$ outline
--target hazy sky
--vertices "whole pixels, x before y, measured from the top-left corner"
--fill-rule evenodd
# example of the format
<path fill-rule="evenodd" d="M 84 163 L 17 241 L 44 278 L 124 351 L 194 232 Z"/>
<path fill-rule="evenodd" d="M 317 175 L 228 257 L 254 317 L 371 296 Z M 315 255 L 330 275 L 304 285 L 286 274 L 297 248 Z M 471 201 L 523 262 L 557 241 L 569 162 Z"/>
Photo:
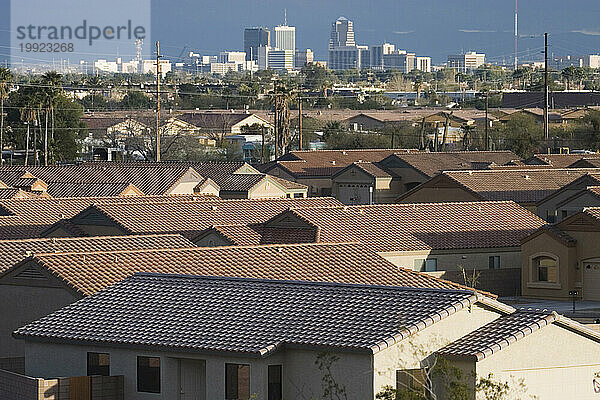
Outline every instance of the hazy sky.
<path fill-rule="evenodd" d="M 243 27 L 263 25 L 271 27 L 283 22 L 283 9 L 287 8 L 288 24 L 297 27 L 297 47 L 314 49 L 317 59 L 325 60 L 331 21 L 342 15 L 355 22 L 356 41 L 360 44 L 375 44 L 387 41 L 405 49 L 433 57 L 435 62 L 445 61 L 447 54 L 470 50 L 485 51 L 489 60 L 496 61 L 512 58 L 513 48 L 514 0 L 294 0 L 223 0 L 219 1 L 177 0 L 166 1 L 152 0 L 152 41 L 159 39 L 164 53 L 172 57 L 178 56 L 185 45 L 204 54 L 214 53 L 222 49 L 242 50 Z M 519 23 L 520 35 L 538 37 L 522 37 L 519 41 L 519 49 L 524 55 L 541 56 L 543 38 L 539 35 L 546 31 L 550 33 L 551 51 L 556 54 L 583 54 L 600 53 L 600 0 L 520 0 Z M 6 18 L 9 0 L 0 0 L 0 37 L 6 46 L 6 31 L 10 29 Z M 51 1 L 47 1 L 49 12 L 54 12 Z M 20 5 L 29 0 L 19 0 Z"/>

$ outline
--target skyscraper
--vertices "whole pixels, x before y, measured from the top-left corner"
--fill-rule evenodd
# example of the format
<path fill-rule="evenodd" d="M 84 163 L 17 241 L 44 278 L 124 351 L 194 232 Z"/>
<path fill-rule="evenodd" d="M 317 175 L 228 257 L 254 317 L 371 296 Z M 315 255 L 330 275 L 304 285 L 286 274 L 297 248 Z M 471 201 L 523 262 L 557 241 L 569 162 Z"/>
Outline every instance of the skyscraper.
<path fill-rule="evenodd" d="M 330 50 L 334 49 L 338 47 L 352 47 L 356 46 L 353 27 L 353 22 L 349 20 L 344 17 L 339 17 L 336 21 L 332 23 L 331 38 L 330 36 L 329 48 Z"/>
<path fill-rule="evenodd" d="M 265 27 L 253 27 L 251 28 L 246 28 L 244 31 L 244 50 L 246 54 L 246 60 L 250 61 L 254 60 L 254 61 L 258 60 L 258 51 L 259 47 L 270 46 L 270 35 L 271 33 L 269 29 Z"/>
<path fill-rule="evenodd" d="M 281 25 L 274 28 L 275 32 L 275 47 L 281 50 L 290 50 L 295 54 L 295 27 L 285 25 Z"/>

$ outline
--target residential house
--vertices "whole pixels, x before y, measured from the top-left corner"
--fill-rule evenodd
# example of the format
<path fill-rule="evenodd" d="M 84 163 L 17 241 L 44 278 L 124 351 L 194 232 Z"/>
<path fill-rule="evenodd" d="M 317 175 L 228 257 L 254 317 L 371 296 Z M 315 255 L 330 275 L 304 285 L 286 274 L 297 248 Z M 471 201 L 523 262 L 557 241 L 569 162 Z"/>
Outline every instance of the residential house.
<path fill-rule="evenodd" d="M 554 223 L 559 222 L 567 216 L 562 213 L 565 207 L 571 211 L 574 209 L 569 209 L 568 203 L 573 196 L 577 196 L 581 193 L 586 191 L 588 187 L 595 186 L 600 186 L 600 169 L 595 172 L 588 172 L 542 199 L 537 202 L 536 207 L 536 212 L 539 217 L 544 219 L 549 223 Z M 584 204 L 579 201 L 577 205 L 586 206 L 594 206 L 594 200 L 583 196 L 582 200 L 591 200 L 592 204 Z"/>
<path fill-rule="evenodd" d="M 573 298 L 599 301 L 600 297 L 600 250 L 598 246 L 600 239 L 600 208 L 586 208 L 553 225 L 546 225 L 522 240 L 522 283 L 524 296 L 536 298 L 569 300 Z M 572 291 L 577 291 L 576 295 L 572 295 Z"/>
<path fill-rule="evenodd" d="M 0 242 L 0 246 L 10 257 L 1 268 L 8 267 L 13 260 L 15 265 L 0 274 L 0 309 L 6 323 L 0 335 L 0 357 L 17 358 L 24 356 L 22 343 L 14 341 L 9 333 L 19 326 L 30 322 L 58 309 L 95 293 L 140 271 L 199 275 L 249 277 L 267 279 L 301 280 L 452 289 L 465 288 L 460 285 L 410 270 L 399 269 L 359 244 L 310 244 L 294 245 L 197 248 L 177 234 L 142 236 L 29 240 L 21 244 L 14 242 Z"/>
<path fill-rule="evenodd" d="M 407 377 L 425 374 L 427 366 L 432 366 L 439 352 L 444 357 L 457 356 L 450 365 L 522 380 L 530 395 L 566 398 L 575 393 L 582 399 L 595 398 L 592 382 L 597 371 L 600 335 L 566 318 L 519 311 L 471 291 L 465 291 L 297 281 L 285 281 L 139 273 L 102 291 L 17 330 L 14 335 L 26 343 L 26 374 L 37 377 L 76 376 L 100 370 L 96 359 L 104 360 L 102 374 L 124 375 L 124 396 L 129 399 L 168 398 L 191 394 L 196 398 L 249 398 L 253 396 L 272 399 L 321 397 L 324 375 L 328 374 L 349 400 L 372 399 L 387 386 L 401 388 Z M 475 375 L 464 374 L 470 398 L 475 398 Z M 433 386 L 433 392 L 443 399 L 444 381 Z M 479 356 L 479 349 L 487 357 L 472 358 L 469 351 Z M 457 383 L 458 378 L 448 378 L 448 382 Z"/>
<path fill-rule="evenodd" d="M 274 162 L 265 164 L 259 167 L 263 172 L 307 185 L 309 189 L 309 195 L 318 195 L 322 194 L 333 195 L 345 204 L 390 203 L 400 195 L 444 170 L 461 169 L 488 168 L 492 165 L 502 165 L 518 158 L 513 152 L 447 152 L 431 153 L 414 150 L 320 150 L 318 151 L 293 151 Z"/>
<path fill-rule="evenodd" d="M 0 240 L 35 238 L 41 237 L 44 232 L 57 223 L 67 226 L 69 224 L 64 220 L 72 217 L 93 204 L 114 203 L 152 202 L 159 201 L 177 202 L 182 201 L 191 202 L 209 200 L 215 200 L 216 196 L 202 195 L 181 195 L 177 196 L 136 196 L 114 197 L 93 197 L 49 198 L 40 197 L 23 199 L 0 199 Z"/>
<path fill-rule="evenodd" d="M 525 164 L 534 165 L 549 165 L 555 168 L 568 168 L 572 167 L 577 168 L 586 168 L 588 165 L 579 165 L 575 163 L 583 159 L 591 159 L 600 158 L 600 155 L 590 154 L 582 153 L 584 154 L 576 153 L 548 154 L 539 153 L 541 154 L 536 154 L 529 158 L 524 160 Z"/>
<path fill-rule="evenodd" d="M 100 203 L 91 205 L 81 212 L 55 224 L 42 232 L 45 237 L 99 236 L 110 235 L 127 235 L 157 233 L 180 233 L 196 243 L 196 236 L 212 225 L 243 224 L 261 223 L 291 207 L 339 206 L 341 203 L 332 198 L 308 198 L 272 199 L 240 199 L 208 201 L 163 201 L 130 203 Z"/>
<path fill-rule="evenodd" d="M 536 203 L 589 172 L 593 172 L 597 170 L 583 169 L 557 169 L 537 168 L 535 169 L 502 169 L 455 171 L 446 171 L 399 197 L 397 201 L 403 203 L 426 202 L 485 201 L 495 201 L 512 200 L 534 212 L 537 210 Z"/>
<path fill-rule="evenodd" d="M 20 326 L 42 317 L 74 301 L 79 298 L 65 282 L 50 279 L 45 275 L 52 272 L 41 272 L 25 268 L 0 280 L 0 311 L 3 322 L 0 329 L 0 365 L 12 364 L 23 365 L 22 359 L 24 351 L 22 342 L 14 340 L 11 335 L 12 331 Z M 12 241 L 0 240 L 0 250 L 3 256 L 0 262 L 0 277 L 12 266 L 35 254 L 52 253 L 89 252 L 112 252 L 126 250 L 167 249 L 186 248 L 194 245 L 180 235 L 140 235 L 121 237 L 65 238 L 14 240 Z"/>
<path fill-rule="evenodd" d="M 476 270 L 481 275 L 476 287 L 501 295 L 515 295 L 520 292 L 521 240 L 544 225 L 544 221 L 517 204 L 510 202 L 471 202 L 408 204 L 361 206 L 296 207 L 286 210 L 263 223 L 214 225 L 199 234 L 194 242 L 201 246 L 225 246 L 274 243 L 327 242 L 360 242 L 392 263 L 401 267 L 434 274 L 456 282 L 465 282 L 460 268 L 470 271 Z"/>

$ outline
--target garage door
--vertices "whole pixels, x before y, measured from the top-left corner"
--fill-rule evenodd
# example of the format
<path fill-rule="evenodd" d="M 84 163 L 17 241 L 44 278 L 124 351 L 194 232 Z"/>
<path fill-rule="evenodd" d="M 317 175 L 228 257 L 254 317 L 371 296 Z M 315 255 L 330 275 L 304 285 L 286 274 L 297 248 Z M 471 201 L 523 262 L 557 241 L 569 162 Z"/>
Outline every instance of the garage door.
<path fill-rule="evenodd" d="M 364 205 L 369 204 L 370 196 L 369 185 L 349 184 L 339 184 L 339 196 L 338 200 L 344 204 L 353 205 Z"/>
<path fill-rule="evenodd" d="M 600 301 L 600 260 L 595 260 L 591 261 L 583 261 L 583 281 L 584 291 L 583 295 L 585 300 L 595 300 Z"/>

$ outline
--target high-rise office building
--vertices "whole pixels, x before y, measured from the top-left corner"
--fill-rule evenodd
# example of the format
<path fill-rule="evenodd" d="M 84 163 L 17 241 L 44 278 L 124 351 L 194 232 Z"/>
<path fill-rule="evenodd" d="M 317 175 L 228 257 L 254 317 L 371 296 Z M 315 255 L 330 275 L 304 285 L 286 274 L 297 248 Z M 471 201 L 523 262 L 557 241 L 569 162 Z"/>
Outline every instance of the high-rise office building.
<path fill-rule="evenodd" d="M 282 50 L 291 50 L 294 54 L 296 48 L 295 37 L 295 33 L 296 28 L 291 26 L 283 25 L 274 27 L 275 33 L 275 48 Z"/>
<path fill-rule="evenodd" d="M 393 53 L 395 50 L 395 45 L 387 43 L 382 43 L 384 44 L 378 45 L 370 46 L 370 68 L 378 70 L 384 70 L 384 55 Z"/>
<path fill-rule="evenodd" d="M 265 27 L 253 27 L 251 28 L 246 28 L 244 31 L 244 50 L 246 54 L 246 60 L 250 61 L 253 60 L 255 61 L 258 60 L 258 51 L 259 47 L 270 46 L 270 35 L 271 33 L 269 29 Z"/>
<path fill-rule="evenodd" d="M 356 46 L 353 26 L 353 22 L 349 20 L 344 17 L 340 17 L 334 22 L 332 24 L 331 34 L 329 44 L 329 48 L 330 50 L 334 49 L 338 47 L 352 47 Z"/>
<path fill-rule="evenodd" d="M 448 55 L 448 67 L 456 70 L 459 72 L 466 72 L 470 70 L 475 69 L 486 63 L 485 62 L 485 54 L 477 53 L 472 51 L 463 54 L 455 55 Z"/>

